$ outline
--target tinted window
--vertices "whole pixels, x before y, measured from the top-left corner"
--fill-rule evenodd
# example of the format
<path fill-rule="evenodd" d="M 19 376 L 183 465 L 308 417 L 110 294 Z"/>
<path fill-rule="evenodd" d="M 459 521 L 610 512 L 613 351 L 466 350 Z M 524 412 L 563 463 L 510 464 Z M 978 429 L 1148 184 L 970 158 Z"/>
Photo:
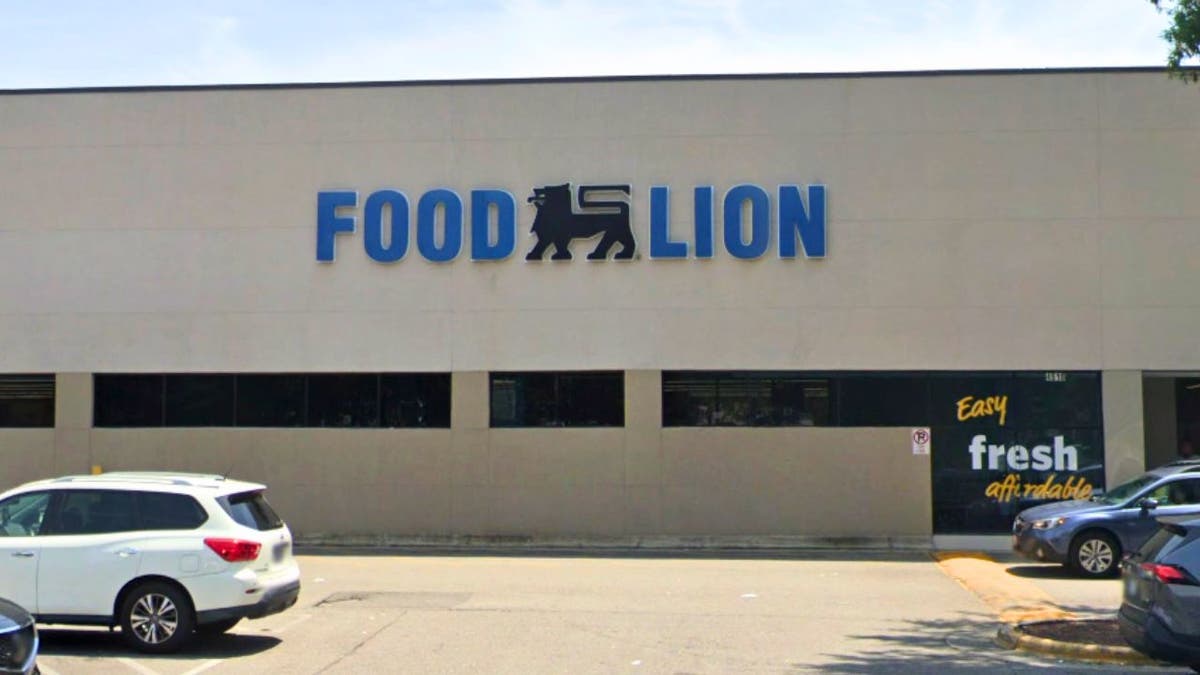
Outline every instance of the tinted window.
<path fill-rule="evenodd" d="M 829 426 L 832 421 L 833 408 L 830 379 L 805 373 L 734 371 L 710 372 L 663 372 L 663 426 L 740 426 L 761 427 L 784 426 Z"/>
<path fill-rule="evenodd" d="M 0 503 L 0 537 L 17 537 L 37 535 L 42 529 L 43 521 L 50 499 L 50 492 L 36 492 L 13 496 Z"/>
<path fill-rule="evenodd" d="M 931 423 L 931 414 L 929 410 L 929 376 L 899 375 L 848 375 L 837 379 L 839 400 L 838 405 L 839 426 L 854 427 L 924 426 Z"/>
<path fill-rule="evenodd" d="M 372 374 L 309 375 L 308 392 L 308 426 L 319 427 L 378 427 L 379 413 L 379 377 Z"/>
<path fill-rule="evenodd" d="M 450 428 L 450 374 L 383 374 L 380 379 L 381 395 L 381 427 Z"/>
<path fill-rule="evenodd" d="M 616 427 L 624 425 L 624 377 L 622 372 L 540 372 L 536 373 L 495 373 L 491 375 L 490 390 L 491 426 L 496 427 Z"/>
<path fill-rule="evenodd" d="M 234 377 L 230 375 L 167 375 L 165 379 L 165 426 L 174 427 L 232 426 L 234 422 Z"/>
<path fill-rule="evenodd" d="M 305 394 L 305 375 L 270 374 L 266 375 L 240 375 L 236 377 L 237 399 L 236 422 L 237 426 L 262 427 L 295 427 L 304 426 L 306 417 Z"/>
<path fill-rule="evenodd" d="M 140 529 L 149 530 L 185 530 L 197 528 L 207 520 L 207 515 L 201 506 L 190 496 L 178 494 L 149 492 L 137 492 L 137 505 L 140 518 Z"/>
<path fill-rule="evenodd" d="M 47 533 L 58 534 L 91 534 L 134 531 L 138 529 L 136 521 L 136 507 L 134 493 L 115 490 L 62 490 L 56 509 L 56 518 L 52 518 Z"/>
<path fill-rule="evenodd" d="M 95 375 L 94 380 L 94 424 L 100 427 L 158 427 L 163 425 L 163 377 L 159 375 Z"/>
<path fill-rule="evenodd" d="M 53 375 L 0 375 L 0 427 L 22 427 L 33 428 L 54 426 L 55 380 Z"/>
<path fill-rule="evenodd" d="M 249 492 L 223 497 L 218 500 L 224 510 L 238 523 L 246 527 L 262 531 L 276 529 L 283 525 L 282 521 L 269 504 L 261 492 Z"/>

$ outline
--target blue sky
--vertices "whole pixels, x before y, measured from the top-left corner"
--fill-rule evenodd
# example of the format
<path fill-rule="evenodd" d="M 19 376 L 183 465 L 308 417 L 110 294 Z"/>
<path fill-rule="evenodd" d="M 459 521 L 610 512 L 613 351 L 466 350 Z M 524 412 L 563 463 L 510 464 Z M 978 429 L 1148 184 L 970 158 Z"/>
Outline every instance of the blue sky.
<path fill-rule="evenodd" d="M 1147 0 L 643 0 L 523 0 L 425 1 L 194 0 L 190 2 L 135 0 L 0 0 L 0 88 L 386 80 L 597 75 L 1012 68 L 1162 65 L 1167 49 L 1160 35 L 1167 22 Z"/>

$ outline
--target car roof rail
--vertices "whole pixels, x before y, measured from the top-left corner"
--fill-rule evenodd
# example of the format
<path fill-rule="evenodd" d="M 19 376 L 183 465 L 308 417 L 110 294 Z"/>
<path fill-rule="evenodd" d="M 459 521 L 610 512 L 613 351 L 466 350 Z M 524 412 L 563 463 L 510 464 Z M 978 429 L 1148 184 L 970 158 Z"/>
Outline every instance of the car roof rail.
<path fill-rule="evenodd" d="M 226 477 L 214 474 L 195 474 L 175 472 L 153 471 L 116 471 L 90 475 L 77 475 L 61 477 L 52 482 L 57 483 L 84 482 L 138 482 L 150 484 L 161 484 L 190 487 L 199 487 L 206 483 L 225 482 Z"/>

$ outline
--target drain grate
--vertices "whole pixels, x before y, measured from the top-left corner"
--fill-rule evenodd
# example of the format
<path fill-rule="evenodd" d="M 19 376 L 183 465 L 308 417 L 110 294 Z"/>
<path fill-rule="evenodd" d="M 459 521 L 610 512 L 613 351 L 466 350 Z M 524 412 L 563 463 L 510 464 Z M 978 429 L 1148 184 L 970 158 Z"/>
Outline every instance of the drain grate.
<path fill-rule="evenodd" d="M 451 609 L 465 602 L 472 596 L 468 593 L 406 592 L 367 592 L 351 591 L 334 593 L 317 603 L 317 608 L 335 608 L 339 609 L 354 608 L 405 609 Z"/>

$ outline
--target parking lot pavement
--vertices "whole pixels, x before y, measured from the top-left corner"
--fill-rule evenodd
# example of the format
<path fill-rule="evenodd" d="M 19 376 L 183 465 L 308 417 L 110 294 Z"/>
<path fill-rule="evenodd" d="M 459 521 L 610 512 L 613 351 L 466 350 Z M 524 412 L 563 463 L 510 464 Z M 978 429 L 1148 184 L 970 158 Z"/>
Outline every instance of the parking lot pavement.
<path fill-rule="evenodd" d="M 278 615 L 240 624 L 228 635 L 201 643 L 172 657 L 148 657 L 128 651 L 116 635 L 102 630 L 43 629 L 42 669 L 49 675 L 97 674 L 190 675 L 201 673 L 477 673 L 801 673 L 928 673 L 1004 673 L 1122 671 L 1040 660 L 997 648 L 991 641 L 997 626 L 997 616 L 985 603 L 944 574 L 927 554 L 830 553 L 788 559 L 631 557 L 363 556 L 337 555 L 301 556 L 304 589 L 297 607 Z M 1082 606 L 1102 602 L 1100 587 L 1017 568 L 1053 594 L 1063 589 Z M 1182 671 L 1150 669 L 1144 673 Z"/>
<path fill-rule="evenodd" d="M 1119 578 L 1087 579 L 1071 573 L 1064 566 L 1034 563 L 1013 557 L 1001 556 L 996 561 L 1004 566 L 1008 574 L 1016 578 L 1027 580 L 1042 589 L 1056 601 L 1059 606 L 1081 618 L 1112 618 L 1121 604 L 1122 591 Z"/>

